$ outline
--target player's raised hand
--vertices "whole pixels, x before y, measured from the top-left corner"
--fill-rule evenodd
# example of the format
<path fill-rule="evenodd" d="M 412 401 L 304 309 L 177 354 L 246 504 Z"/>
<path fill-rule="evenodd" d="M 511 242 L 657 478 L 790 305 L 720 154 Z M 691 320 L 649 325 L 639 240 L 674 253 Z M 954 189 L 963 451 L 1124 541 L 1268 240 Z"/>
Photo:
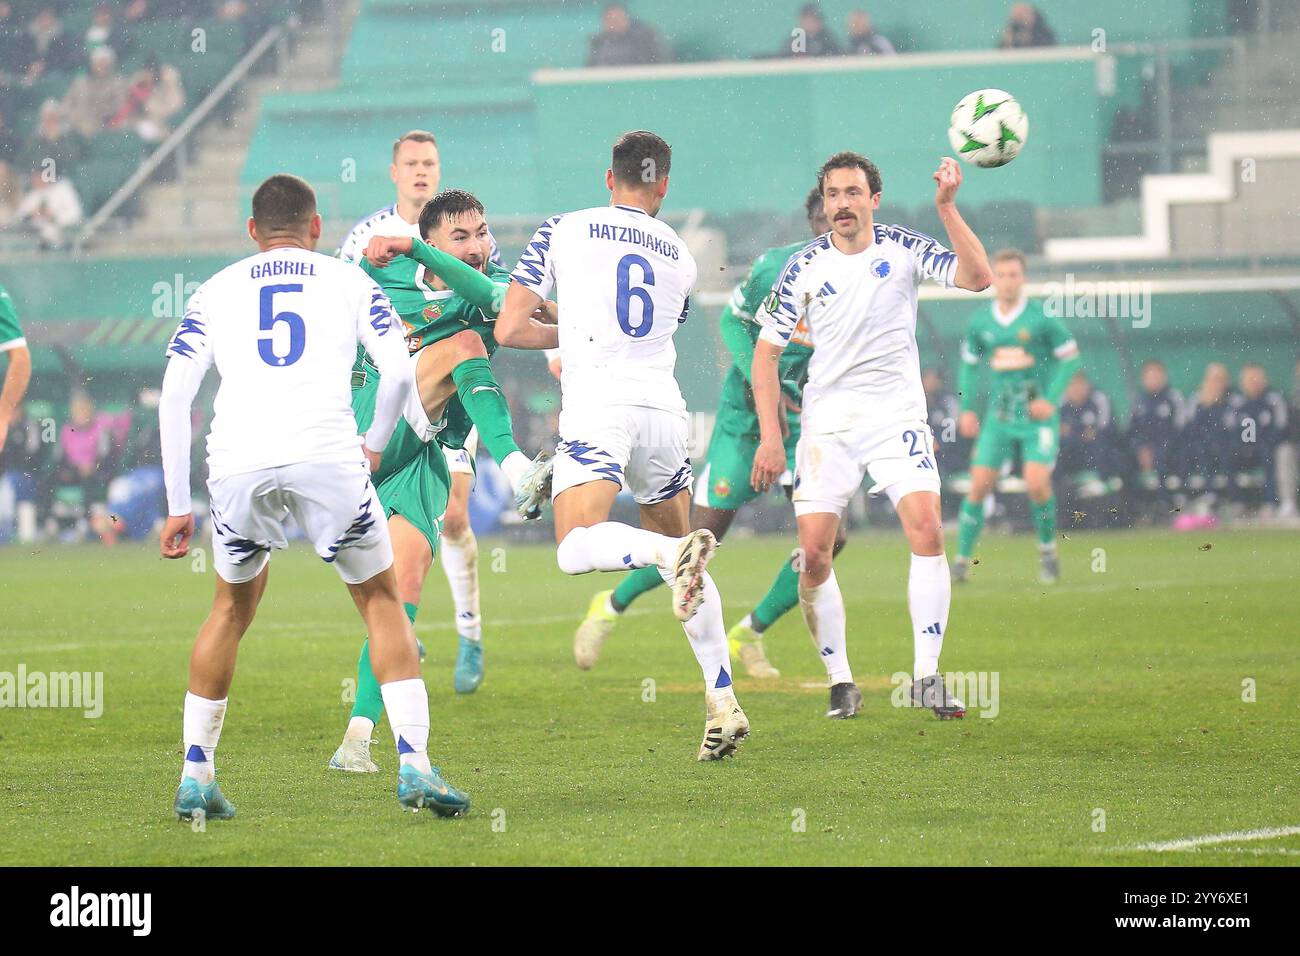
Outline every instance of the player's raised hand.
<path fill-rule="evenodd" d="M 950 157 L 944 157 L 933 177 L 937 184 L 936 197 L 936 205 L 952 204 L 955 200 L 956 194 L 962 182 L 962 174 L 960 166 L 956 160 Z"/>
<path fill-rule="evenodd" d="M 755 455 L 751 475 L 751 485 L 756 491 L 764 492 L 774 483 L 778 481 L 786 466 L 786 457 L 783 441 L 779 438 L 773 437 L 761 441 Z"/>
<path fill-rule="evenodd" d="M 408 237 L 375 236 L 371 238 L 364 252 L 366 259 L 377 268 L 384 268 L 396 257 L 400 255 L 409 255 L 412 248 L 412 239 Z"/>
<path fill-rule="evenodd" d="M 189 548 L 189 543 L 195 529 L 194 519 L 192 513 L 182 516 L 169 516 L 166 520 L 160 535 L 160 549 L 162 557 L 170 559 L 178 559 L 187 555 Z"/>

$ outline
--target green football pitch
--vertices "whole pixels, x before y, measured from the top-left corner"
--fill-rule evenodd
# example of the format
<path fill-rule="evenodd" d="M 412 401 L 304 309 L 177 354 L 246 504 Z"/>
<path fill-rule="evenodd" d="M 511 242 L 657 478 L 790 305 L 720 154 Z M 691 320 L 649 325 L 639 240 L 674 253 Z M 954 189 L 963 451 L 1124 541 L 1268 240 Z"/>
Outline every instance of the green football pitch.
<path fill-rule="evenodd" d="M 1061 542 L 1064 582 L 1048 589 L 1038 585 L 1032 539 L 987 536 L 971 581 L 956 591 L 943 660 L 944 670 L 972 676 L 963 722 L 893 705 L 891 675 L 910 669 L 912 652 L 905 597 L 907 546 L 895 534 L 857 533 L 836 565 L 848 608 L 850 657 L 867 701 L 853 721 L 827 721 L 824 671 L 796 612 L 772 628 L 766 646 L 782 678 L 761 684 L 738 674 L 735 686 L 754 730 L 735 760 L 705 764 L 694 761 L 703 728 L 700 674 L 662 591 L 646 596 L 623 618 L 594 671 L 575 669 L 569 642 L 593 592 L 616 583 L 614 575 L 567 578 L 555 568 L 551 547 L 480 541 L 487 677 L 478 693 L 460 698 L 450 690 L 455 644 L 445 580 L 433 570 L 417 630 L 427 646 L 434 762 L 474 800 L 469 816 L 450 820 L 401 812 L 393 796 L 395 753 L 386 723 L 377 731 L 380 775 L 343 775 L 324 769 L 345 725 L 361 627 L 337 576 L 301 544 L 275 557 L 263 610 L 244 642 L 217 761 L 219 778 L 239 817 L 197 831 L 169 813 L 181 762 L 181 708 L 190 642 L 211 598 L 212 574 L 187 562 L 162 562 L 152 547 L 0 549 L 0 681 L 24 673 L 103 672 L 102 716 L 68 708 L 0 709 L 0 864 L 355 864 L 359 865 L 556 864 L 1294 864 L 1300 861 L 1300 631 L 1300 535 L 1280 532 L 1078 533 Z M 763 594 L 791 541 L 737 537 L 725 543 L 712 566 L 732 623 Z"/>

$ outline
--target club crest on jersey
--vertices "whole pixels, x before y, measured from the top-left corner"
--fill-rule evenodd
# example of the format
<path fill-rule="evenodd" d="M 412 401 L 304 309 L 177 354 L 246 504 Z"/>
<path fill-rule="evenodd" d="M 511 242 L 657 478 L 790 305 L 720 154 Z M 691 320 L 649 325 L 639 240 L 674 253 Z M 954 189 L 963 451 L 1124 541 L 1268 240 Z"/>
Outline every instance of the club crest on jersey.
<path fill-rule="evenodd" d="M 891 268 L 890 264 L 887 259 L 879 258 L 874 260 L 871 264 L 870 270 L 872 275 L 878 278 L 885 278 L 890 274 Z"/>
<path fill-rule="evenodd" d="M 423 317 L 429 321 L 433 321 L 440 317 L 441 313 L 441 303 L 433 303 L 426 305 L 422 313 Z"/>
<path fill-rule="evenodd" d="M 727 478 L 723 477 L 715 481 L 713 490 L 715 495 L 720 498 L 725 498 L 730 496 L 731 488 L 730 482 Z"/>

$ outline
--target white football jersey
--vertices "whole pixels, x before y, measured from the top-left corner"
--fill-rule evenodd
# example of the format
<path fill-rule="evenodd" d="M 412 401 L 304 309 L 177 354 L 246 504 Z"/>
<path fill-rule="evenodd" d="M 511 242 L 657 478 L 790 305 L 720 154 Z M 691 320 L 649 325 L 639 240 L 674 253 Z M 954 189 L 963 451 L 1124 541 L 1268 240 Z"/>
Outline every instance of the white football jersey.
<path fill-rule="evenodd" d="M 689 294 L 696 280 L 698 266 L 683 241 L 670 226 L 636 207 L 617 205 L 591 208 L 553 217 L 541 225 L 524 251 L 511 277 L 543 298 L 557 300 L 563 407 L 622 404 L 685 412 L 685 404 L 674 375 L 676 355 L 672 336 L 689 313 Z"/>
<path fill-rule="evenodd" d="M 360 342 L 383 371 L 409 362 L 401 328 L 386 295 L 360 268 L 329 256 L 299 248 L 278 248 L 250 256 L 220 271 L 196 290 L 167 349 L 168 362 L 193 361 L 198 377 L 214 364 L 221 378 L 207 445 L 210 477 L 216 478 L 307 461 L 358 461 L 362 455 L 351 400 L 351 372 Z"/>
<path fill-rule="evenodd" d="M 414 238 L 422 238 L 418 222 L 409 223 L 397 213 L 396 203 L 376 211 L 355 224 L 345 237 L 335 255 L 349 262 L 359 262 L 371 238 L 375 236 L 408 236 Z M 501 265 L 500 253 L 494 237 L 488 229 L 491 246 L 490 261 Z"/>
<path fill-rule="evenodd" d="M 955 284 L 957 256 L 930 237 L 903 227 L 875 224 L 873 245 L 853 256 L 842 253 L 833 244 L 828 233 L 815 239 L 789 260 L 759 312 L 760 339 L 783 348 L 803 320 L 814 347 L 802 404 L 803 431 L 817 433 L 853 430 L 884 422 L 927 418 L 916 337 L 918 286 L 926 277 L 948 288 Z"/>

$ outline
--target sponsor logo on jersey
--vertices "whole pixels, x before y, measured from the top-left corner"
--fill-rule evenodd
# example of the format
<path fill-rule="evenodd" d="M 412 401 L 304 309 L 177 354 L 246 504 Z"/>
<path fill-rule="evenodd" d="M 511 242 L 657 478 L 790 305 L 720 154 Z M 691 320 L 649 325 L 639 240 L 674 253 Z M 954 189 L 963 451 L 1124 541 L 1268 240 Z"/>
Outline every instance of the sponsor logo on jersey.
<path fill-rule="evenodd" d="M 890 264 L 887 259 L 877 258 L 871 264 L 871 274 L 878 278 L 885 278 L 890 274 L 891 268 Z"/>
<path fill-rule="evenodd" d="M 1020 346 L 1000 346 L 994 350 L 990 360 L 990 369 L 998 372 L 1023 370 L 1034 367 L 1036 363 L 1033 355 Z"/>

